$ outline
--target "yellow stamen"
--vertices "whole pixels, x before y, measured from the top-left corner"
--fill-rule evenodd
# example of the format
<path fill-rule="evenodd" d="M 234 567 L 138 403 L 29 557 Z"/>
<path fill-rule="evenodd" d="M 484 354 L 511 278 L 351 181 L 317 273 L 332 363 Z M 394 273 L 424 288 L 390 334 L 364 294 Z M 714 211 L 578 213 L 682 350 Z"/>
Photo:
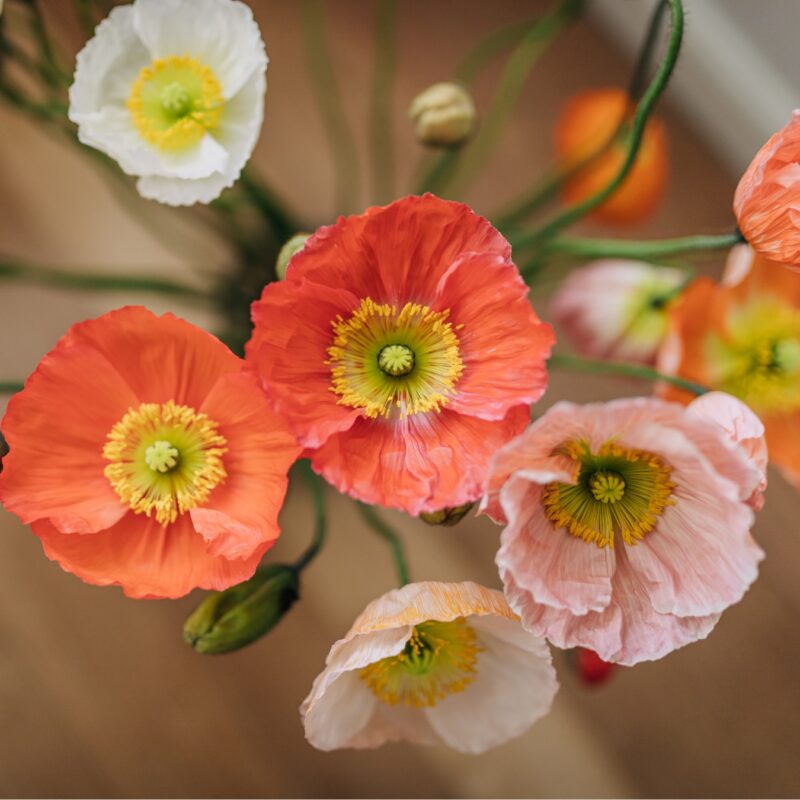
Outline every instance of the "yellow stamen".
<path fill-rule="evenodd" d="M 616 534 L 627 544 L 633 545 L 653 530 L 666 507 L 674 503 L 673 492 L 675 485 L 671 480 L 671 467 L 655 454 L 640 450 L 622 447 L 610 441 L 593 454 L 587 442 L 578 441 L 563 444 L 555 452 L 576 460 L 577 476 L 575 484 L 553 482 L 545 485 L 541 498 L 546 517 L 559 528 L 600 547 L 613 546 Z"/>
<path fill-rule="evenodd" d="M 191 57 L 184 55 L 157 59 L 142 69 L 132 87 L 127 106 L 138 131 L 147 142 L 164 151 L 180 151 L 196 145 L 208 131 L 213 129 L 219 124 L 224 103 L 221 84 L 211 69 Z"/>
<path fill-rule="evenodd" d="M 387 416 L 396 408 L 402 416 L 442 410 L 454 393 L 454 388 L 464 369 L 459 353 L 459 342 L 453 326 L 448 320 L 449 311 L 436 311 L 417 303 L 407 303 L 399 310 L 393 305 L 376 303 L 370 298 L 365 298 L 355 312 L 345 320 L 339 315 L 332 323 L 334 341 L 328 351 L 332 377 L 331 391 L 340 396 L 339 404 L 362 408 L 367 417 Z"/>
<path fill-rule="evenodd" d="M 161 524 L 174 522 L 180 514 L 205 503 L 213 489 L 227 478 L 222 458 L 227 450 L 225 438 L 219 434 L 217 424 L 203 414 L 169 400 L 166 404 L 143 404 L 137 409 L 132 409 L 112 428 L 103 451 L 104 458 L 110 462 L 105 469 L 105 475 L 121 499 L 132 511 L 152 516 Z"/>
<path fill-rule="evenodd" d="M 389 705 L 403 704 L 414 707 L 430 707 L 451 694 L 463 691 L 474 679 L 477 672 L 477 655 L 485 649 L 479 645 L 474 629 L 461 617 L 450 622 L 428 621 L 415 626 L 405 647 L 400 653 L 373 663 L 362 669 L 359 676 L 381 701 Z"/>

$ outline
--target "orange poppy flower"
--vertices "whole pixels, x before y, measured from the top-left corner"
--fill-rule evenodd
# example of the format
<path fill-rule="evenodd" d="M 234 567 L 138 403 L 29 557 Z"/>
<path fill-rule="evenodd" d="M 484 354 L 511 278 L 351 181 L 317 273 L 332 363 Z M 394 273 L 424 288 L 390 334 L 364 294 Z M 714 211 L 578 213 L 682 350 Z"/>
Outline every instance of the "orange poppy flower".
<path fill-rule="evenodd" d="M 280 534 L 277 519 L 287 486 L 287 471 L 301 450 L 271 409 L 256 380 L 237 357 L 211 335 L 169 314 L 159 317 L 140 307 L 128 307 L 72 327 L 27 380 L 24 390 L 11 399 L 2 426 L 10 448 L 0 480 L 0 501 L 39 536 L 47 556 L 90 584 L 119 585 L 132 597 L 179 597 L 195 588 L 222 589 L 250 578 L 263 555 Z"/>
<path fill-rule="evenodd" d="M 717 284 L 707 277 L 696 280 L 670 309 L 670 331 L 659 355 L 658 364 L 661 370 L 737 396 L 752 408 L 764 422 L 770 461 L 780 467 L 789 481 L 800 489 L 800 275 L 754 253 L 747 245 L 740 245 L 731 252 L 722 284 Z M 666 396 L 683 401 L 691 400 L 691 395 L 672 386 L 661 390 Z"/>
<path fill-rule="evenodd" d="M 628 95 L 621 87 L 584 91 L 570 98 L 563 108 L 556 125 L 555 136 L 557 157 L 567 169 L 586 159 L 591 159 L 565 185 L 562 195 L 565 203 L 574 205 L 597 193 L 615 177 L 625 159 L 627 149 L 623 138 L 618 139 L 595 158 L 589 158 L 607 143 L 631 109 Z M 623 225 L 639 222 L 653 213 L 664 194 L 668 171 L 667 137 L 663 122 L 652 117 L 647 124 L 636 160 L 622 185 L 611 197 L 595 209 L 591 216 L 598 221 L 614 225 Z"/>
<path fill-rule="evenodd" d="M 405 198 L 319 230 L 290 261 L 285 281 L 268 285 L 253 307 L 254 332 L 246 350 L 278 412 L 285 415 L 318 472 L 339 489 L 363 501 L 401 508 L 412 514 L 470 503 L 480 496 L 489 458 L 496 449 L 522 431 L 529 420 L 529 406 L 544 393 L 547 381 L 545 366 L 554 339 L 551 327 L 538 319 L 527 299 L 528 290 L 511 260 L 510 244 L 495 229 L 466 206 L 429 196 Z"/>
<path fill-rule="evenodd" d="M 761 148 L 743 175 L 735 192 L 733 205 L 740 231 L 756 251 L 775 261 L 800 267 L 800 221 L 798 213 L 800 202 L 800 110 L 795 110 L 788 124 L 769 139 Z"/>

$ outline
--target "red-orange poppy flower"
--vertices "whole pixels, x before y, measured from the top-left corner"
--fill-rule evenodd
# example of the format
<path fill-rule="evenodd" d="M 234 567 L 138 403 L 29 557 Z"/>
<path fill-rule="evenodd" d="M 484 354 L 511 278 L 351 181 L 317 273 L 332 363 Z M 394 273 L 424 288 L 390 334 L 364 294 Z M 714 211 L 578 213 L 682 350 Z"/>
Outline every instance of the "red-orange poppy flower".
<path fill-rule="evenodd" d="M 274 411 L 245 363 L 211 335 L 171 315 L 157 317 L 142 307 L 128 307 L 72 327 L 27 380 L 24 390 L 11 399 L 2 426 L 10 448 L 0 480 L 0 500 L 41 538 L 46 555 L 90 584 L 119 585 L 132 597 L 179 597 L 195 588 L 222 589 L 251 577 L 263 555 L 279 535 L 277 518 L 287 487 L 287 471 L 301 450 Z"/>
<path fill-rule="evenodd" d="M 406 198 L 319 230 L 290 261 L 285 282 L 269 284 L 253 307 L 255 330 L 246 350 L 277 410 L 285 416 L 311 458 L 314 468 L 340 490 L 366 502 L 401 508 L 413 514 L 467 504 L 479 497 L 491 454 L 501 445 L 522 431 L 529 418 L 529 407 L 546 389 L 545 362 L 554 340 L 552 329 L 538 319 L 527 299 L 527 289 L 511 259 L 510 245 L 495 229 L 466 206 L 429 196 Z"/>
<path fill-rule="evenodd" d="M 800 110 L 795 110 L 788 124 L 769 139 L 761 148 L 743 175 L 735 192 L 733 205 L 740 231 L 756 251 L 772 260 L 800 268 Z"/>
<path fill-rule="evenodd" d="M 562 194 L 565 203 L 574 205 L 597 193 L 613 179 L 623 164 L 627 150 L 624 134 L 603 150 L 632 108 L 626 92 L 621 87 L 583 91 L 567 101 L 558 119 L 555 132 L 556 154 L 566 169 L 588 160 L 566 184 Z M 667 136 L 663 123 L 655 117 L 647 123 L 638 154 L 633 166 L 619 189 L 591 214 L 596 220 L 613 225 L 622 225 L 639 222 L 653 213 L 664 194 L 668 172 Z"/>
<path fill-rule="evenodd" d="M 737 396 L 751 407 L 764 423 L 770 461 L 780 467 L 789 481 L 800 489 L 800 275 L 753 253 L 752 248 L 742 245 L 732 251 L 722 283 L 718 284 L 708 278 L 697 279 L 670 309 L 670 331 L 659 355 L 658 364 L 661 370 Z M 692 396 L 673 387 L 663 387 L 665 396 L 688 402 Z"/>

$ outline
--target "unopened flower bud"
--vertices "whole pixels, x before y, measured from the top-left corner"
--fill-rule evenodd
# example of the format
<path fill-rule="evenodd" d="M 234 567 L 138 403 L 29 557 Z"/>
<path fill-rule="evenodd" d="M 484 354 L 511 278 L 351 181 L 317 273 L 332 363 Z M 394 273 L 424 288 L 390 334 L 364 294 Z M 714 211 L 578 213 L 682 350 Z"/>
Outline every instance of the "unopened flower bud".
<path fill-rule="evenodd" d="M 447 507 L 431 512 L 423 512 L 419 514 L 419 518 L 431 525 L 440 525 L 449 527 L 454 526 L 462 520 L 474 505 L 474 503 L 467 503 L 456 507 Z"/>
<path fill-rule="evenodd" d="M 606 682 L 611 676 L 617 665 L 604 661 L 594 650 L 583 648 L 577 648 L 576 659 L 578 673 L 583 683 L 590 685 L 600 684 Z"/>
<path fill-rule="evenodd" d="M 455 147 L 467 140 L 474 130 L 477 114 L 473 100 L 467 89 L 457 83 L 441 82 L 431 86 L 416 96 L 409 107 L 409 114 L 415 123 L 415 132 L 418 140 L 425 144 L 440 147 Z"/>
<path fill-rule="evenodd" d="M 281 280 L 285 279 L 288 265 L 293 256 L 303 248 L 307 240 L 312 234 L 301 232 L 291 237 L 282 247 L 278 255 L 276 263 L 276 271 L 277 277 Z"/>
<path fill-rule="evenodd" d="M 239 649 L 253 642 L 271 630 L 299 597 L 299 585 L 297 573 L 289 565 L 271 564 L 259 568 L 251 579 L 221 592 L 210 592 L 186 621 L 183 631 L 184 640 L 200 654 L 220 654 Z"/>

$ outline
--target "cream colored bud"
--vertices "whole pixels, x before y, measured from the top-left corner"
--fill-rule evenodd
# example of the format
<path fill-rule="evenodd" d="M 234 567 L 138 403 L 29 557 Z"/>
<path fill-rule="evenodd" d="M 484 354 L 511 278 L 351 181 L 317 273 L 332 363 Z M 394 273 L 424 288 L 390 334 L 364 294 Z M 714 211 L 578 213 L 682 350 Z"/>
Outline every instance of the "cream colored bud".
<path fill-rule="evenodd" d="M 460 145 L 470 137 L 474 130 L 477 114 L 473 100 L 467 89 L 457 83 L 449 82 L 441 82 L 432 85 L 417 96 L 410 105 L 409 114 L 415 123 L 415 132 L 418 139 L 425 144 L 440 147 L 452 147 Z"/>
<path fill-rule="evenodd" d="M 281 280 L 285 280 L 287 267 L 293 256 L 303 248 L 307 240 L 311 234 L 302 232 L 294 235 L 283 245 L 278 255 L 276 262 L 276 271 L 277 277 Z"/>

